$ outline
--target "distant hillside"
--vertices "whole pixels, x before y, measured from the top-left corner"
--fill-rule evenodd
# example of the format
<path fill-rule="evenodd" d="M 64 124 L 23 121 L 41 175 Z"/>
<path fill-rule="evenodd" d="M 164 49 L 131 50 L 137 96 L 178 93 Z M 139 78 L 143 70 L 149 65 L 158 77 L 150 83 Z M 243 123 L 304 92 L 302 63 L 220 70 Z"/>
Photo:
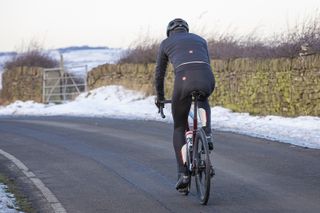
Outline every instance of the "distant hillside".
<path fill-rule="evenodd" d="M 5 56 L 12 56 L 18 54 L 15 52 L 0 52 L 0 57 Z"/>
<path fill-rule="evenodd" d="M 86 45 L 82 45 L 84 46 L 73 46 L 61 48 L 57 48 L 56 50 L 62 53 L 65 53 L 73 51 L 88 50 L 102 50 L 115 49 L 117 48 L 102 47 L 104 46 L 93 47 Z M 11 51 L 9 52 L 0 52 L 0 57 L 5 56 L 12 56 L 17 54 L 17 52 Z"/>
<path fill-rule="evenodd" d="M 82 45 L 84 46 L 73 46 L 62 48 L 58 48 L 57 50 L 62 53 L 65 53 L 73 51 L 86 50 L 96 50 L 111 49 L 107 47 L 91 47 L 87 45 Z"/>

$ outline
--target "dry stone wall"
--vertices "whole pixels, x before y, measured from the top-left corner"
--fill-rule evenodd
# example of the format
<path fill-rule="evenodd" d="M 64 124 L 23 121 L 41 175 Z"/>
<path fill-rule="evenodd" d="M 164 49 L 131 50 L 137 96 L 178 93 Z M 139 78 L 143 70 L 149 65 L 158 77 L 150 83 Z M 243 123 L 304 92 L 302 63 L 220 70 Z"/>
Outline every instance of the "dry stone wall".
<path fill-rule="evenodd" d="M 238 112 L 248 112 L 252 114 L 267 115 L 271 114 L 275 115 L 294 116 L 305 115 L 320 116 L 320 55 L 314 55 L 301 58 L 285 59 L 287 58 L 275 59 L 245 59 L 223 60 L 214 60 L 211 62 L 216 79 L 216 89 L 210 100 L 212 106 L 217 105 L 226 107 Z M 106 85 L 117 84 L 123 85 L 128 88 L 143 91 L 148 95 L 154 93 L 154 74 L 155 64 L 149 64 L 139 65 L 135 64 L 125 64 L 121 65 L 102 65 L 89 72 L 88 77 L 88 84 L 91 89 Z M 172 91 L 174 74 L 170 66 L 166 78 L 166 97 L 170 99 Z"/>
<path fill-rule="evenodd" d="M 25 101 L 29 100 L 33 100 L 37 102 L 42 102 L 42 83 L 43 75 L 42 68 L 36 67 L 17 67 L 12 70 L 6 70 L 2 75 L 2 89 L 0 92 L 0 98 L 6 103 L 15 102 L 13 101 L 20 100 Z"/>
<path fill-rule="evenodd" d="M 320 116 L 320 55 L 314 55 L 301 58 L 285 59 L 286 58 L 277 59 L 245 59 L 223 60 L 214 60 L 211 62 L 216 79 L 216 89 L 210 100 L 212 106 L 218 105 L 226 107 L 238 112 L 248 112 L 253 114 L 270 115 L 298 116 L 303 115 Z M 142 91 L 148 95 L 155 94 L 154 87 L 154 76 L 155 64 L 129 64 L 113 65 L 107 64 L 96 67 L 89 72 L 87 82 L 90 89 L 113 84 L 119 84 L 131 89 Z M 18 67 L 13 70 L 8 70 L 3 73 L 2 78 L 2 89 L 0 95 L 0 102 L 12 102 L 16 100 L 33 100 L 37 102 L 42 102 L 42 87 L 43 75 L 42 68 L 34 67 Z M 165 91 L 166 97 L 170 98 L 172 93 L 174 76 L 172 67 L 170 65 L 166 75 Z"/>
<path fill-rule="evenodd" d="M 214 105 L 221 105 L 240 112 L 249 112 L 253 114 L 260 114 L 264 115 L 268 114 L 292 116 L 301 115 L 309 115 L 320 116 L 320 56 L 310 56 L 306 58 L 284 59 L 256 60 L 240 59 L 229 61 L 213 61 L 213 67 L 215 67 L 215 72 L 217 80 L 217 86 L 213 98 Z"/>

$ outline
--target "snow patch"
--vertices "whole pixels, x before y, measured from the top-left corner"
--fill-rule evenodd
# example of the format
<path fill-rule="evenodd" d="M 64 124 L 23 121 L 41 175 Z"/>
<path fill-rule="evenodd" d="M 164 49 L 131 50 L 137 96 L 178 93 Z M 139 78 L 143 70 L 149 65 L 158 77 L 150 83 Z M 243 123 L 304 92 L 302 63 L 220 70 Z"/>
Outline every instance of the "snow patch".
<path fill-rule="evenodd" d="M 16 203 L 16 201 L 13 194 L 7 192 L 8 188 L 7 186 L 1 183 L 0 184 L 0 212 L 3 213 L 24 213 L 20 211 Z"/>

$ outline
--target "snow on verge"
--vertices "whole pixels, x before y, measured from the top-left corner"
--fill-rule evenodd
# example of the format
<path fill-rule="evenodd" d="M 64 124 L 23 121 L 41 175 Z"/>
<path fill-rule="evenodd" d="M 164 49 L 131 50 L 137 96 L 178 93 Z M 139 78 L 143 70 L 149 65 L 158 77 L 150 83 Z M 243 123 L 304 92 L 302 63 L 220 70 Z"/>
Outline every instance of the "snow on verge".
<path fill-rule="evenodd" d="M 0 184 L 0 212 L 3 213 L 19 213 L 17 212 L 23 213 L 17 210 L 18 208 L 16 205 L 16 201 L 13 194 L 5 192 L 8 190 L 7 186 L 1 183 Z"/>
<path fill-rule="evenodd" d="M 276 116 L 251 116 L 247 113 L 236 113 L 231 111 L 231 110 L 220 107 L 214 107 L 212 110 L 212 127 L 216 129 L 235 132 L 253 136 L 292 144 L 304 147 L 320 149 L 320 117 L 303 116 L 291 118 Z"/>
<path fill-rule="evenodd" d="M 167 115 L 166 119 L 161 119 L 154 104 L 154 96 L 146 97 L 141 93 L 135 91 L 127 90 L 120 86 L 106 86 L 82 94 L 74 101 L 59 105 L 47 105 L 36 103 L 32 101 L 23 102 L 19 101 L 5 107 L 0 107 L 0 115 L 32 115 L 41 116 L 54 115 L 77 116 L 91 116 L 108 117 L 126 119 L 153 120 L 172 122 L 170 106 L 166 106 L 165 114 Z M 212 127 L 218 130 L 235 132 L 292 144 L 305 147 L 320 149 L 320 117 L 305 117 L 288 118 L 277 116 L 251 116 L 247 113 L 235 113 L 227 109 L 220 107 L 212 107 Z"/>
<path fill-rule="evenodd" d="M 144 94 L 135 91 L 127 90 L 120 86 L 109 86 L 107 87 L 102 87 L 80 95 L 74 101 L 63 104 L 48 104 L 48 105 L 37 103 L 33 101 L 17 101 L 5 107 L 0 107 L 0 115 L 22 115 L 45 116 L 57 115 L 78 116 L 97 116 L 127 119 L 159 120 L 162 120 L 157 112 L 154 103 L 154 97 L 145 97 Z"/>

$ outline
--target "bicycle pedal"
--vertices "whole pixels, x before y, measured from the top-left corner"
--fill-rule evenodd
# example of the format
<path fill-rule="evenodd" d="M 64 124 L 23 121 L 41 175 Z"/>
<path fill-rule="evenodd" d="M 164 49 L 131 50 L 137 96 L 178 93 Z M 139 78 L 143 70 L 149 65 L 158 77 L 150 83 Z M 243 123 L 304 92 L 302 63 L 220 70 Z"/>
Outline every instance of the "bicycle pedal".
<path fill-rule="evenodd" d="M 200 161 L 198 165 L 198 167 L 201 171 L 205 169 L 206 166 L 204 161 Z"/>

